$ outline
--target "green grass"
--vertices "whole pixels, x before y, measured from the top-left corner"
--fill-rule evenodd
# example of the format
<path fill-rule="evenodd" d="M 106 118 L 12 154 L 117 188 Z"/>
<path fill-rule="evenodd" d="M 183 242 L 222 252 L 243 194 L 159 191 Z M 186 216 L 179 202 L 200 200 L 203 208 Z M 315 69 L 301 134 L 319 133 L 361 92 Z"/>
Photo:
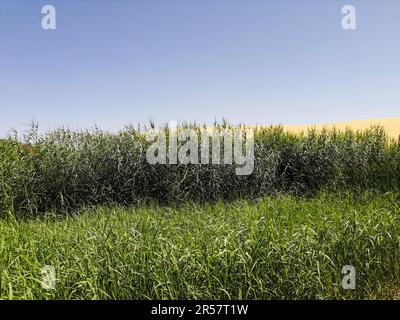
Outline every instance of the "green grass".
<path fill-rule="evenodd" d="M 255 129 L 255 168 L 250 176 L 235 176 L 235 165 L 150 165 L 144 157 L 148 146 L 142 131 L 129 128 L 113 135 L 100 130 L 76 132 L 62 129 L 38 136 L 33 126 L 22 141 L 12 138 L 0 142 L 0 299 L 338 299 L 399 298 L 400 291 L 400 140 L 390 140 L 380 127 L 361 132 L 311 131 L 307 135 L 297 136 L 282 132 L 282 128 Z M 357 290 L 343 290 L 341 269 L 346 265 L 354 265 L 357 273 Z M 54 266 L 57 274 L 56 290 L 43 290 L 41 269 L 46 265 Z"/>
<path fill-rule="evenodd" d="M 59 217 L 48 214 L 35 219 L 20 220 L 10 216 L 0 220 L 0 298 L 5 299 L 289 299 L 336 299 L 393 298 L 388 292 L 398 292 L 400 281 L 400 194 L 368 192 L 360 194 L 324 192 L 310 199 L 291 196 L 265 197 L 254 202 L 240 200 L 227 204 L 219 202 L 213 205 L 188 203 L 179 207 L 152 205 L 139 205 L 135 207 L 112 206 L 85 210 L 73 215 Z M 45 265 L 53 265 L 58 273 L 56 290 L 45 291 L 40 284 L 42 276 L 40 270 Z M 357 272 L 357 290 L 344 290 L 341 286 L 341 268 L 345 265 L 354 265 Z"/>

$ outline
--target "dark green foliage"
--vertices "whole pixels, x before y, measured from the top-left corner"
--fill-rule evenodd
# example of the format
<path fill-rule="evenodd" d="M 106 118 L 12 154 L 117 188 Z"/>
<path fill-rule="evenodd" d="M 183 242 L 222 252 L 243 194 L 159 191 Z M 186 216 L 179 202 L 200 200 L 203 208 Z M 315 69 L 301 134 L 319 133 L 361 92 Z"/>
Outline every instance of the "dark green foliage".
<path fill-rule="evenodd" d="M 150 165 L 146 159 L 146 151 L 150 143 L 146 141 L 144 132 L 129 128 L 115 135 L 98 130 L 81 132 L 57 130 L 39 138 L 33 129 L 21 143 L 11 138 L 0 143 L 0 212 L 23 212 L 36 213 L 56 209 L 68 211 L 82 206 L 109 203 L 130 204 L 145 200 L 155 200 L 161 203 L 178 203 L 186 201 L 209 202 L 242 198 L 255 199 L 266 194 L 289 193 L 309 196 L 325 188 L 332 190 L 355 189 L 379 189 L 383 191 L 398 189 L 400 180 L 400 141 L 389 141 L 382 128 L 373 128 L 364 132 L 347 132 L 326 131 L 319 133 L 311 131 L 304 135 L 298 136 L 283 132 L 282 128 L 255 128 L 255 168 L 251 176 L 236 176 L 235 165 Z"/>

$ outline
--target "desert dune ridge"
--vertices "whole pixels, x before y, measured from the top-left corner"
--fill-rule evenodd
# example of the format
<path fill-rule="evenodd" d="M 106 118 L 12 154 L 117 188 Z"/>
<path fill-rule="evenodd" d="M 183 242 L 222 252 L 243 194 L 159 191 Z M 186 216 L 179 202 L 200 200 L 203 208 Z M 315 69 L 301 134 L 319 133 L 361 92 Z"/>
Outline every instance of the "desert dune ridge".
<path fill-rule="evenodd" d="M 380 119 L 371 119 L 343 122 L 323 124 L 297 125 L 282 125 L 284 130 L 292 133 L 299 134 L 303 132 L 306 132 L 310 129 L 315 129 L 319 131 L 325 128 L 329 130 L 334 128 L 340 131 L 348 129 L 365 131 L 373 126 L 380 126 L 384 128 L 389 137 L 394 138 L 398 138 L 400 135 L 400 118 L 382 118 Z"/>

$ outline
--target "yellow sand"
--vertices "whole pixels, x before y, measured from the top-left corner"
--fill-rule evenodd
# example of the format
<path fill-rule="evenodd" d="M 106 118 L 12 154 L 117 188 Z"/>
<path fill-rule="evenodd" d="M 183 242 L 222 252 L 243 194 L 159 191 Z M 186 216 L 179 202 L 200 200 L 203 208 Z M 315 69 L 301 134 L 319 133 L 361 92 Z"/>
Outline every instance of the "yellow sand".
<path fill-rule="evenodd" d="M 378 125 L 384 127 L 388 135 L 393 138 L 398 138 L 400 135 L 400 118 L 384 118 L 380 119 L 375 119 L 352 121 L 348 122 L 344 122 L 329 124 L 298 125 L 283 125 L 284 130 L 295 133 L 307 132 L 308 128 L 315 128 L 316 130 L 320 130 L 324 128 L 330 129 L 335 128 L 339 130 L 344 130 L 348 128 L 355 130 L 364 130 L 370 128 L 371 126 Z"/>

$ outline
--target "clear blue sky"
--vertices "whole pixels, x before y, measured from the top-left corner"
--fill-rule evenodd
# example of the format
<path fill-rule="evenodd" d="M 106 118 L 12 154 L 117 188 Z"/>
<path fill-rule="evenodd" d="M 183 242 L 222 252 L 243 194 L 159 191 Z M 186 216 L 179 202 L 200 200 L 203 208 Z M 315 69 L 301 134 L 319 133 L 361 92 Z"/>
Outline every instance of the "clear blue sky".
<path fill-rule="evenodd" d="M 75 128 L 89 128 L 96 124 L 106 130 L 116 130 L 129 123 L 146 123 L 150 117 L 158 124 L 172 120 L 210 123 L 225 117 L 233 123 L 282 123 L 295 124 L 400 116 L 400 0 L 390 0 L 192 0 L 0 0 L 0 136 L 12 128 L 23 129 L 24 125 L 34 120 L 44 129 L 65 125 Z M 341 27 L 341 7 L 347 4 L 355 5 L 357 12 L 357 31 L 344 31 Z M 45 31 L 41 28 L 41 7 L 48 3 L 57 8 L 57 30 Z"/>

